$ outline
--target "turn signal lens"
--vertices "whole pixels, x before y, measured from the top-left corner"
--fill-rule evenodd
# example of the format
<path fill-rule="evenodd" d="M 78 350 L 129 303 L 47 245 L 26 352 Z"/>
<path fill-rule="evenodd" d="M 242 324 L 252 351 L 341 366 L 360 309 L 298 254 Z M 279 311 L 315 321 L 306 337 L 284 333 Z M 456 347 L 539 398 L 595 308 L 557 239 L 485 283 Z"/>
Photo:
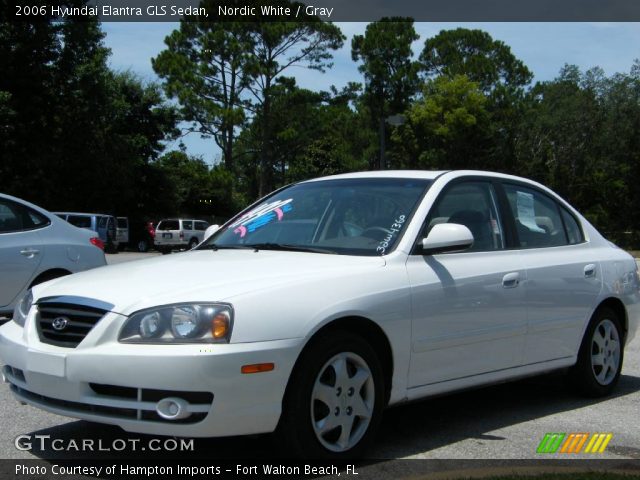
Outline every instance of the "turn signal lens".
<path fill-rule="evenodd" d="M 224 312 L 220 312 L 213 318 L 212 323 L 212 334 L 214 339 L 222 339 L 228 336 L 229 329 L 230 324 L 229 320 L 229 316 Z"/>
<path fill-rule="evenodd" d="M 273 371 L 275 366 L 274 363 L 261 363 L 258 364 L 245 365 L 241 367 L 241 374 L 249 374 Z"/>

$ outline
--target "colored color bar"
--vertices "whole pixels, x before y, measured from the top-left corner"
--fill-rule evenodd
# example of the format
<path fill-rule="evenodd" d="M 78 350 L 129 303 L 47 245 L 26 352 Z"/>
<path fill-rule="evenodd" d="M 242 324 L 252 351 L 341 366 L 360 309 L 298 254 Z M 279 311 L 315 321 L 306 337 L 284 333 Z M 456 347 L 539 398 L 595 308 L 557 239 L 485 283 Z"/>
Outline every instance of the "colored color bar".
<path fill-rule="evenodd" d="M 554 437 L 548 448 L 546 453 L 556 453 L 556 452 L 560 446 L 566 434 L 564 433 L 557 433 L 552 435 L 554 436 Z"/>
<path fill-rule="evenodd" d="M 560 453 L 566 453 L 572 448 L 574 443 L 576 439 L 576 434 L 572 433 L 567 436 L 567 437 L 564 443 L 561 448 Z"/>
<path fill-rule="evenodd" d="M 536 451 L 538 453 L 546 453 L 547 444 L 548 444 L 552 436 L 552 434 L 551 433 L 547 433 L 543 438 L 538 447 Z"/>
<path fill-rule="evenodd" d="M 575 447 L 571 453 L 578 454 L 587 440 L 589 436 L 589 433 L 581 433 L 580 435 L 581 437 L 578 443 Z"/>
<path fill-rule="evenodd" d="M 606 450 L 605 449 L 612 438 L 613 435 L 610 433 L 608 434 L 606 434 L 606 436 L 598 452 L 598 453 L 602 453 Z"/>
<path fill-rule="evenodd" d="M 606 436 L 605 434 L 598 434 L 597 433 L 598 437 L 594 444 L 592 448 L 592 452 L 590 453 L 596 453 L 598 452 L 601 445 Z"/>
<path fill-rule="evenodd" d="M 599 435 L 597 434 L 593 434 L 585 450 L 585 453 L 591 453 L 593 446 Z"/>

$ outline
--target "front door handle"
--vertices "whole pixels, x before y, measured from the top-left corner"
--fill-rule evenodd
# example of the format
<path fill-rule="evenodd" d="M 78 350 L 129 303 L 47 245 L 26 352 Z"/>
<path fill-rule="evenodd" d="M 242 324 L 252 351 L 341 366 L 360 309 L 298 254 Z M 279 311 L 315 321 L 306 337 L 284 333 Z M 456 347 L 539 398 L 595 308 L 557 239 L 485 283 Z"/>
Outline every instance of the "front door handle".
<path fill-rule="evenodd" d="M 37 249 L 27 248 L 20 251 L 20 254 L 28 258 L 33 258 L 41 252 Z"/>
<path fill-rule="evenodd" d="M 502 282 L 504 288 L 514 288 L 518 286 L 519 284 L 520 274 L 517 272 L 513 272 L 505 275 L 504 276 Z"/>
<path fill-rule="evenodd" d="M 589 264 L 584 267 L 584 276 L 587 278 L 594 278 L 596 275 L 596 265 L 594 264 Z"/>

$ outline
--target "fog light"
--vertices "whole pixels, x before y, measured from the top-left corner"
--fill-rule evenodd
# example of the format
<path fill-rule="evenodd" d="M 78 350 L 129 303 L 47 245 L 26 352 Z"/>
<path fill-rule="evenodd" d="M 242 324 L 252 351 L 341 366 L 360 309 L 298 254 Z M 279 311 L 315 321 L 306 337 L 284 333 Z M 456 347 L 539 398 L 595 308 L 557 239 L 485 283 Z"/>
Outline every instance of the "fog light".
<path fill-rule="evenodd" d="M 159 416 L 167 420 L 177 420 L 189 417 L 192 414 L 187 410 L 188 404 L 185 400 L 175 397 L 170 397 L 160 400 L 156 405 L 156 411 Z"/>

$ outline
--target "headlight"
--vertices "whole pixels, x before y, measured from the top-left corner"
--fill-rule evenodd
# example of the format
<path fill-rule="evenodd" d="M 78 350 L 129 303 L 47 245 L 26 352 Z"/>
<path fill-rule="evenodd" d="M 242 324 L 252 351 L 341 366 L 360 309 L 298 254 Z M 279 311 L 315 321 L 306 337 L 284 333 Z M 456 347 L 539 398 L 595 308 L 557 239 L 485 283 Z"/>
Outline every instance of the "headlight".
<path fill-rule="evenodd" d="M 131 315 L 120 332 L 119 341 L 129 343 L 229 343 L 233 322 L 233 309 L 231 305 L 218 303 L 202 304 L 190 304 L 176 304 L 156 307 L 140 311 Z"/>
<path fill-rule="evenodd" d="M 14 309 L 13 320 L 19 325 L 24 327 L 27 316 L 33 303 L 33 298 L 32 291 L 28 290 L 26 294 L 18 301 Z"/>

